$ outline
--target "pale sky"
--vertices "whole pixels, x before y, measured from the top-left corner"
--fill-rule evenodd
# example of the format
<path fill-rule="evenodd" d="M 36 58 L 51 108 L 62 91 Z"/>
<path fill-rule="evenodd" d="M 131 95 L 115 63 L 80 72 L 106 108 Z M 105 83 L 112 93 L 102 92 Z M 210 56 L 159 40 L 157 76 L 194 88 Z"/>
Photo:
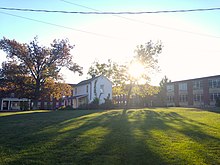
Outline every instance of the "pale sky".
<path fill-rule="evenodd" d="M 58 39 L 68 38 L 75 47 L 72 51 L 75 61 L 84 68 L 84 75 L 80 77 L 68 71 L 63 71 L 66 82 L 71 83 L 76 83 L 87 78 L 87 70 L 95 60 L 106 63 L 108 58 L 122 64 L 129 61 L 134 54 L 134 51 L 137 45 L 146 43 L 151 40 L 155 42 L 160 39 L 164 46 L 159 58 L 160 73 L 149 74 L 152 79 L 151 84 L 158 85 L 162 77 L 166 76 L 173 81 L 216 75 L 220 74 L 219 64 L 220 58 L 220 10 L 216 11 L 210 11 L 183 13 L 146 14 L 140 15 L 91 15 L 69 14 L 25 12 L 0 10 L 0 38 L 4 37 L 26 43 L 32 40 L 37 35 L 42 45 L 49 45 L 55 38 Z M 27 1 L 23 0 L 10 1 L 6 0 L 0 0 L 0 7 L 28 8 L 35 9 L 60 10 L 71 11 L 113 11 L 117 12 L 122 11 L 147 11 L 170 10 L 186 9 L 209 8 L 215 8 L 220 7 L 220 0 L 214 0 L 210 1 L 204 0 L 184 0 L 186 1 L 158 0 L 151 1 L 145 0 L 121 0 L 123 1 L 113 0 L 104 1 L 96 0 L 37 0 L 39 1 L 31 0 Z M 4 60 L 5 54 L 0 51 L 0 63 Z"/>

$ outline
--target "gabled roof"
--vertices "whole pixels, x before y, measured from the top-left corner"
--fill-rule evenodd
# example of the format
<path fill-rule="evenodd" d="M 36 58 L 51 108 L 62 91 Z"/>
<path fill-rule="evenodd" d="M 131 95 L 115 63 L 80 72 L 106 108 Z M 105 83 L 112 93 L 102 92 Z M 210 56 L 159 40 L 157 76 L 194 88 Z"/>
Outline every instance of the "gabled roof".
<path fill-rule="evenodd" d="M 94 80 L 100 77 L 102 75 L 94 77 L 93 77 L 89 79 L 85 80 L 82 81 L 75 85 L 76 86 L 80 86 L 88 84 Z"/>

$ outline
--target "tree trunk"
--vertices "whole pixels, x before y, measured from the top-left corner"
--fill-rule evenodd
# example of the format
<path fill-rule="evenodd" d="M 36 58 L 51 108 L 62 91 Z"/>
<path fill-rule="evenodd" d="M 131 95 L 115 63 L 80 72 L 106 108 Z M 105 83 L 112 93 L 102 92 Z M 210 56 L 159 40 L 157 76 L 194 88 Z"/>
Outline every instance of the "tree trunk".
<path fill-rule="evenodd" d="M 37 107 L 40 96 L 40 81 L 36 81 L 36 85 L 34 94 L 33 107 L 34 110 L 38 109 L 38 105 Z"/>
<path fill-rule="evenodd" d="M 124 109 L 127 110 L 129 107 L 130 101 L 130 97 L 133 85 L 133 82 L 130 82 L 128 93 L 126 101 L 126 104 Z"/>

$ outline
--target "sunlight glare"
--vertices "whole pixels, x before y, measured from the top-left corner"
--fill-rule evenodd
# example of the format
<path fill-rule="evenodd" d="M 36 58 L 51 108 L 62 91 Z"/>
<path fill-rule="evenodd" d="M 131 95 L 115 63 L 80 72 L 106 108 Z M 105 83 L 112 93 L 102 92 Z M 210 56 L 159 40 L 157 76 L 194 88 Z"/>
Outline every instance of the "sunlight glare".
<path fill-rule="evenodd" d="M 144 67 L 141 63 L 137 62 L 133 62 L 129 67 L 128 72 L 131 77 L 137 79 L 138 78 L 142 78 L 140 77 L 144 74 L 145 70 Z"/>

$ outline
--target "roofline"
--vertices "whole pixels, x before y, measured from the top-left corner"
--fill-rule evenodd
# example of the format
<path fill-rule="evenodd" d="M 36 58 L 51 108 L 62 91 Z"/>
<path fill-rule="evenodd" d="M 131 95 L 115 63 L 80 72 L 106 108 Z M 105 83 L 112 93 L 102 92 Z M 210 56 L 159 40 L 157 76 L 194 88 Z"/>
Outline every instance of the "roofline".
<path fill-rule="evenodd" d="M 76 84 L 76 83 L 74 87 L 83 86 L 83 85 L 86 85 L 89 84 L 91 82 L 96 79 L 99 78 L 101 75 L 89 79 L 91 79 L 83 80 Z M 80 84 L 80 83 L 83 83 L 83 84 Z M 85 83 L 83 83 L 85 81 Z M 86 82 L 86 81 L 88 81 Z"/>
<path fill-rule="evenodd" d="M 105 77 L 113 86 L 113 82 L 107 78 L 107 77 L 103 75 L 98 75 L 100 76 L 97 76 L 93 78 L 87 79 L 89 80 L 84 80 L 80 82 L 77 84 L 76 83 L 74 87 L 77 87 L 89 84 L 91 82 L 99 78 L 100 77 Z M 89 81 L 82 84 L 79 84 L 85 81 Z"/>
<path fill-rule="evenodd" d="M 215 75 L 213 76 L 209 76 L 197 78 L 189 79 L 176 81 L 166 83 L 168 84 L 177 83 L 188 81 L 199 80 L 211 78 L 215 78 L 220 77 L 220 75 Z"/>

